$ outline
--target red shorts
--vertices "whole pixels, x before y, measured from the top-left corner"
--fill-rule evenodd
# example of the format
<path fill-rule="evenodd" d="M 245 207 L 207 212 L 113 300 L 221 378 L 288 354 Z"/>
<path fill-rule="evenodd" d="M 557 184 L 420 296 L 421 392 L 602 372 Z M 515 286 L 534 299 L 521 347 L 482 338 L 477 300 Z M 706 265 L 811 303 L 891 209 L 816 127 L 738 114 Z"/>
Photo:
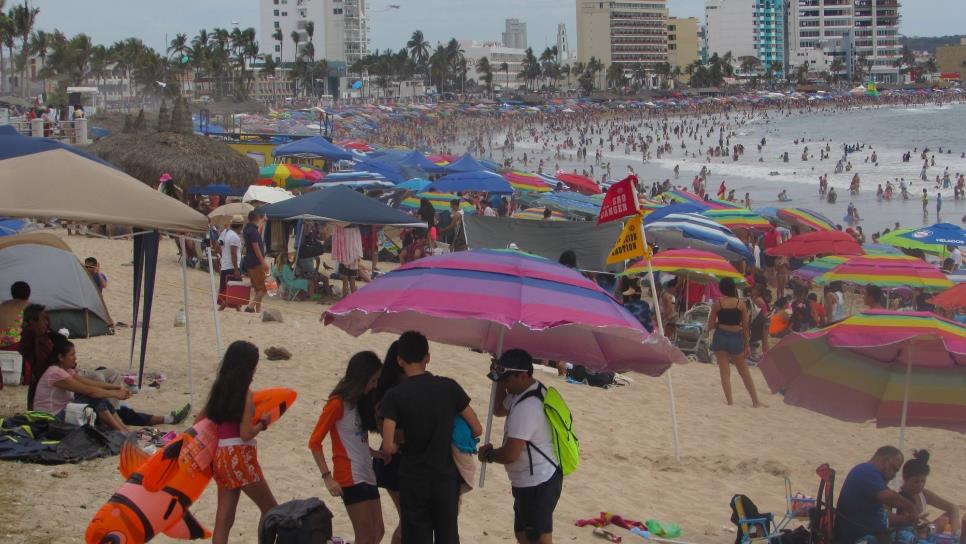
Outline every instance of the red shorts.
<path fill-rule="evenodd" d="M 215 455 L 213 475 L 216 482 L 220 487 L 231 489 L 241 488 L 262 481 L 264 477 L 257 459 L 257 449 L 255 444 L 249 444 L 239 443 L 239 444 L 223 446 L 219 445 Z"/>

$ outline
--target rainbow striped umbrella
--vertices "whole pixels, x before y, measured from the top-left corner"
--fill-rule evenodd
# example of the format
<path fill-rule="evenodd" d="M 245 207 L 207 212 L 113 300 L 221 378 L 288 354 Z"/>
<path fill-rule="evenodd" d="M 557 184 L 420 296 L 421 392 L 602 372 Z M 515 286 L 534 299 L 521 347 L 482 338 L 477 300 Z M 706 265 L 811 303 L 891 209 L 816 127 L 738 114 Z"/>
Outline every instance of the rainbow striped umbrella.
<path fill-rule="evenodd" d="M 544 220 L 544 208 L 527 208 L 513 213 L 512 217 L 517 219 L 536 220 Z M 551 215 L 548 220 L 551 221 L 567 221 L 567 217 L 563 213 L 551 210 Z"/>
<path fill-rule="evenodd" d="M 804 208 L 788 207 L 790 208 L 782 208 L 777 211 L 777 217 L 786 223 L 791 226 L 797 226 L 801 229 L 806 230 L 826 230 L 831 231 L 835 230 L 835 223 L 821 214 Z"/>
<path fill-rule="evenodd" d="M 958 323 L 940 318 L 930 313 L 877 311 L 868 310 L 827 327 L 789 335 L 768 351 L 759 366 L 771 390 L 783 393 L 785 402 L 846 421 L 863 422 L 875 420 L 878 427 L 901 427 L 900 446 L 903 440 L 905 426 L 931 427 L 966 432 L 966 328 Z"/>
<path fill-rule="evenodd" d="M 941 244 L 928 244 L 912 238 L 906 237 L 902 235 L 916 231 L 918 229 L 910 228 L 900 228 L 879 237 L 879 243 L 899 248 L 910 249 L 918 249 L 922 251 L 939 255 L 944 255 L 947 251 L 945 246 Z"/>
<path fill-rule="evenodd" d="M 823 285 L 836 281 L 861 285 L 874 285 L 888 289 L 904 287 L 911 288 L 922 288 L 928 291 L 939 291 L 952 287 L 953 283 L 934 266 L 920 259 L 903 255 L 865 255 L 852 258 L 815 279 L 815 283 Z"/>
<path fill-rule="evenodd" d="M 552 191 L 552 187 L 545 182 L 540 176 L 532 173 L 517 171 L 511 171 L 503 174 L 503 177 L 510 183 L 512 188 L 516 191 L 529 192 L 536 192 L 540 193 Z"/>
<path fill-rule="evenodd" d="M 419 210 L 421 198 L 427 198 L 437 212 L 450 211 L 450 201 L 460 199 L 454 194 L 429 191 L 430 192 L 422 192 L 406 198 L 400 203 L 399 208 L 407 210 Z M 475 207 L 469 202 L 464 200 L 460 202 L 460 209 L 466 214 L 472 214 L 476 212 Z"/>
<path fill-rule="evenodd" d="M 648 333 L 632 314 L 594 283 L 575 271 L 543 258 L 516 252 L 474 250 L 418 259 L 380 277 L 331 307 L 324 315 L 325 323 L 335 325 L 356 337 L 367 331 L 399 333 L 417 329 L 434 341 L 477 349 L 496 355 L 509 348 L 525 349 L 536 358 L 571 361 L 602 370 L 631 370 L 654 376 L 660 375 L 674 363 L 685 363 L 685 357 L 661 335 Z"/>
<path fill-rule="evenodd" d="M 685 190 L 675 189 L 662 193 L 663 197 L 676 203 L 688 203 L 700 205 L 710 209 L 733 209 L 742 207 L 738 204 L 718 199 L 705 199 L 694 193 Z"/>
<path fill-rule="evenodd" d="M 705 251 L 690 249 L 673 249 L 656 253 L 651 260 L 651 265 L 654 272 L 663 272 L 680 276 L 697 283 L 709 283 L 727 277 L 734 279 L 736 283 L 743 284 L 746 280 L 727 260 L 715 254 Z M 647 264 L 643 259 L 629 266 L 621 275 L 632 275 L 647 274 Z"/>
<path fill-rule="evenodd" d="M 849 257 L 831 255 L 816 259 L 793 271 L 791 275 L 806 281 L 812 280 L 826 273 L 849 260 Z"/>
<path fill-rule="evenodd" d="M 310 186 L 319 181 L 324 177 L 323 173 L 317 170 L 310 168 L 306 168 L 291 164 L 273 164 L 260 168 L 259 175 L 256 185 L 282 187 L 280 188 L 291 189 Z"/>
<path fill-rule="evenodd" d="M 752 211 L 744 208 L 723 208 L 719 209 L 708 209 L 700 214 L 720 224 L 733 230 L 738 229 L 742 229 L 766 231 L 770 230 L 772 227 L 768 220 Z"/>

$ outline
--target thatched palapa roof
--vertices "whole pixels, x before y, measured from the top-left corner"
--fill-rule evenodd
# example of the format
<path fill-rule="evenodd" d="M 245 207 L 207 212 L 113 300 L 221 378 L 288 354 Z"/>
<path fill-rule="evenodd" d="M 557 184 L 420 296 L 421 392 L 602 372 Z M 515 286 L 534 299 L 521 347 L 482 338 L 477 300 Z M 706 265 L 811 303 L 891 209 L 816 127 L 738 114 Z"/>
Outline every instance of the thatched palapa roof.
<path fill-rule="evenodd" d="M 174 131 L 156 132 L 134 131 L 116 134 L 101 139 L 89 147 L 90 151 L 113 164 L 128 174 L 154 187 L 163 173 L 170 173 L 175 183 L 184 188 L 219 183 L 241 188 L 254 184 L 258 176 L 258 165 L 256 161 L 234 150 L 224 142 L 199 135 L 190 132 L 190 116 L 184 103 L 180 109 L 177 104 L 171 115 L 169 128 Z"/>

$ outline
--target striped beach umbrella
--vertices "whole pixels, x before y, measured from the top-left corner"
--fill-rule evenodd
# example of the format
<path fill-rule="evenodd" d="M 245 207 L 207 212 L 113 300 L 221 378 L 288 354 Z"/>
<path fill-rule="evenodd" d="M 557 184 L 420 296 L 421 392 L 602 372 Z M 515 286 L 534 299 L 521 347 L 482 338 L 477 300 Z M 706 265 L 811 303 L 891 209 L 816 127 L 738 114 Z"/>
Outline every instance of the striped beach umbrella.
<path fill-rule="evenodd" d="M 808 209 L 802 208 L 790 207 L 788 208 L 782 208 L 777 211 L 778 218 L 791 226 L 797 226 L 804 231 L 807 230 L 821 230 L 832 231 L 836 230 L 834 222 L 823 215 Z"/>
<path fill-rule="evenodd" d="M 553 188 L 545 182 L 540 176 L 532 173 L 517 171 L 511 171 L 503 174 L 503 177 L 510 183 L 512 188 L 516 191 L 527 192 L 550 192 Z"/>
<path fill-rule="evenodd" d="M 723 278 L 732 278 L 737 284 L 743 284 L 746 280 L 730 263 L 720 256 L 706 251 L 690 249 L 673 249 L 656 253 L 651 260 L 651 265 L 654 272 L 663 272 L 676 275 L 698 283 L 707 283 L 717 281 Z M 628 267 L 621 275 L 636 275 L 647 274 L 647 262 L 640 260 Z"/>
<path fill-rule="evenodd" d="M 903 255 L 865 255 L 852 258 L 815 279 L 815 284 L 824 285 L 836 281 L 860 285 L 874 285 L 887 289 L 904 287 L 911 288 L 920 288 L 932 292 L 941 291 L 953 286 L 953 283 L 934 266 L 920 259 Z"/>
<path fill-rule="evenodd" d="M 288 189 L 307 187 L 321 180 L 324 176 L 322 172 L 314 169 L 291 164 L 273 164 L 260 168 L 259 175 L 256 185 L 273 186 Z"/>
<path fill-rule="evenodd" d="M 850 257 L 832 255 L 816 259 L 793 271 L 791 275 L 800 279 L 808 281 L 824 274 L 847 261 Z"/>
<path fill-rule="evenodd" d="M 883 235 L 879 239 L 880 244 L 906 249 L 917 249 L 925 252 L 939 255 L 943 255 L 946 251 L 946 247 L 941 244 L 931 244 L 912 238 L 905 236 L 905 235 L 916 231 L 918 229 L 910 228 L 900 228 Z"/>
<path fill-rule="evenodd" d="M 743 208 L 724 208 L 720 209 L 708 209 L 700 214 L 718 223 L 733 230 L 738 229 L 769 231 L 772 227 L 768 220 L 750 210 Z"/>
<path fill-rule="evenodd" d="M 671 214 L 644 226 L 648 241 L 657 244 L 663 249 L 678 249 L 687 248 L 703 250 L 719 255 L 730 261 L 753 261 L 753 257 L 748 247 L 727 228 L 699 214 L 691 213 Z"/>
<path fill-rule="evenodd" d="M 516 219 L 537 220 L 544 220 L 544 213 L 545 208 L 528 208 L 517 211 L 511 216 Z M 552 210 L 548 221 L 566 221 L 567 217 L 563 213 Z"/>
<path fill-rule="evenodd" d="M 900 446 L 905 426 L 931 427 L 966 432 L 966 328 L 958 323 L 940 318 L 930 313 L 878 311 L 868 310 L 824 328 L 788 335 L 768 351 L 759 366 L 771 390 L 783 394 L 784 402 L 846 421 L 860 422 L 875 421 L 878 427 L 901 427 Z"/>

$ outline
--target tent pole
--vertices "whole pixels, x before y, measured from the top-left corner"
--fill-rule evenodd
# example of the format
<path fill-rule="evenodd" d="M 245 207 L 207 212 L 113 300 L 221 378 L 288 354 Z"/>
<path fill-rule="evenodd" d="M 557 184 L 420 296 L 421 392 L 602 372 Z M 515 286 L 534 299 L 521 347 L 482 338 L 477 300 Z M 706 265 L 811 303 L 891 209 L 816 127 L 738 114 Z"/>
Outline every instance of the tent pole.
<path fill-rule="evenodd" d="M 490 443 L 491 434 L 494 415 L 494 406 L 496 397 L 498 382 L 492 382 L 490 396 L 488 411 L 483 444 Z M 504 337 L 506 329 L 501 325 L 498 340 L 496 357 L 498 358 L 502 355 L 503 349 Z M 479 487 L 483 489 L 487 463 L 481 463 L 480 472 Z"/>
<path fill-rule="evenodd" d="M 680 461 L 680 451 L 679 434 L 676 410 L 676 402 L 674 393 L 672 373 L 673 365 L 666 371 L 666 376 L 669 394 L 669 399 L 672 422 L 673 446 L 675 461 Z M 651 292 L 654 303 L 655 313 L 657 320 L 659 333 L 663 336 L 665 335 L 661 310 L 657 295 L 656 282 L 650 258 L 646 258 L 646 262 L 648 271 L 648 276 L 651 286 Z M 648 247 L 645 230 L 642 225 L 641 231 L 642 237 L 642 241 L 645 251 Z"/>
<path fill-rule="evenodd" d="M 899 444 L 900 451 L 904 448 L 905 430 L 907 419 L 908 408 L 911 380 L 912 358 L 912 344 L 910 344 L 910 348 L 908 352 L 905 384 L 904 389 L 900 427 Z"/>
<path fill-rule="evenodd" d="M 216 354 L 219 359 L 222 355 L 222 343 L 220 318 L 218 310 L 217 291 L 217 286 L 214 277 L 214 266 L 210 245 L 206 250 L 209 269 L 210 286 L 212 298 L 212 309 L 215 328 Z"/>
<path fill-rule="evenodd" d="M 189 402 L 193 403 L 192 358 L 191 337 L 188 298 L 188 285 L 186 259 L 182 259 L 181 266 L 183 290 L 185 325 L 186 337 L 187 359 L 187 375 L 189 390 Z M 179 237 L 178 240 L 183 255 L 186 251 L 186 243 L 184 237 Z"/>

